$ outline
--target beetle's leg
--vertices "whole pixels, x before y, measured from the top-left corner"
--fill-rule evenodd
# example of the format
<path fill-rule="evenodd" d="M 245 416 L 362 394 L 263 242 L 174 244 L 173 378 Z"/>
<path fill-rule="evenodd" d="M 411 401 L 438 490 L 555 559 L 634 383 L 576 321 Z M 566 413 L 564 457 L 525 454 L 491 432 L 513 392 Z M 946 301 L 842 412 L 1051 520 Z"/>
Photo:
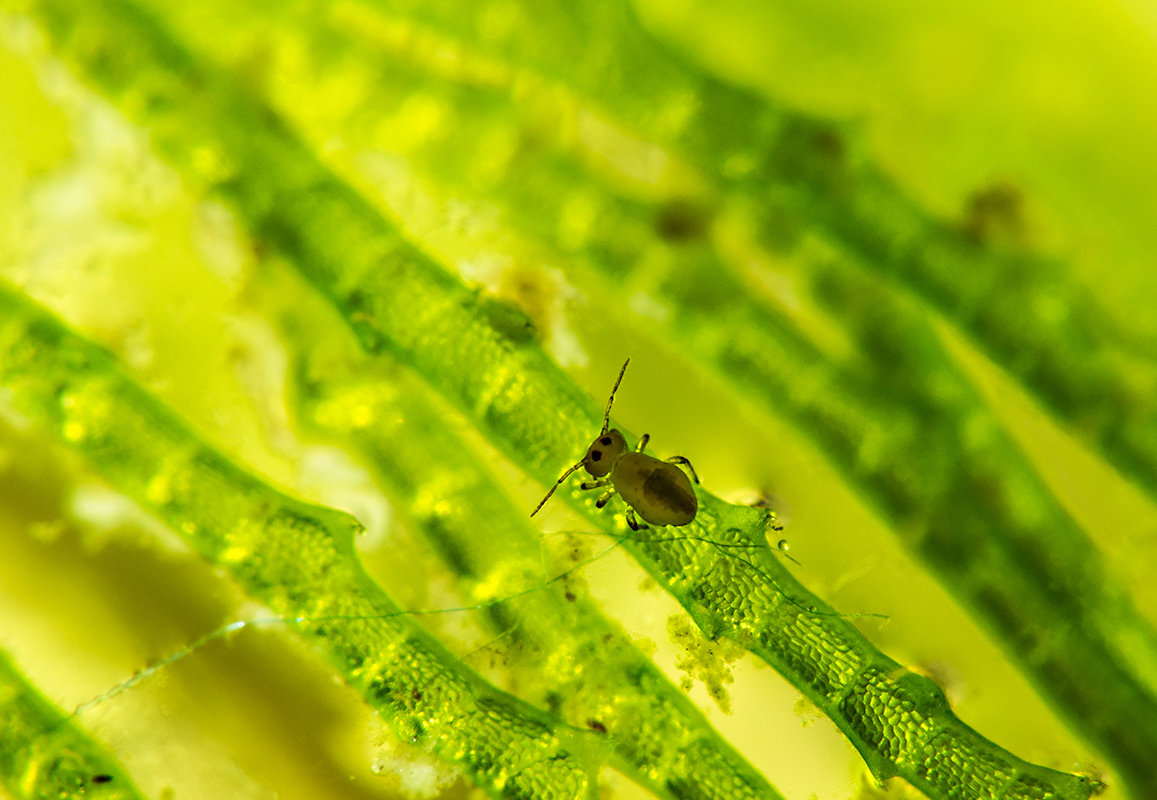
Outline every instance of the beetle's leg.
<path fill-rule="evenodd" d="M 602 509 L 616 493 L 614 489 L 609 490 L 599 497 L 595 504 L 597 509 Z"/>
<path fill-rule="evenodd" d="M 641 453 L 643 452 L 649 441 L 649 434 L 644 434 L 640 439 L 635 447 L 635 451 Z"/>
<path fill-rule="evenodd" d="M 585 481 L 580 484 L 580 489 L 584 491 L 607 486 L 611 484 L 611 480 L 608 476 L 594 481 Z"/>
<path fill-rule="evenodd" d="M 690 475 L 696 484 L 700 482 L 694 469 L 688 459 L 682 456 L 675 456 L 665 460 L 669 463 L 683 465 L 690 474 Z"/>
<path fill-rule="evenodd" d="M 643 528 L 648 527 L 645 525 L 641 525 L 638 521 L 634 509 L 628 507 L 625 513 L 627 523 L 631 530 L 636 532 Z"/>

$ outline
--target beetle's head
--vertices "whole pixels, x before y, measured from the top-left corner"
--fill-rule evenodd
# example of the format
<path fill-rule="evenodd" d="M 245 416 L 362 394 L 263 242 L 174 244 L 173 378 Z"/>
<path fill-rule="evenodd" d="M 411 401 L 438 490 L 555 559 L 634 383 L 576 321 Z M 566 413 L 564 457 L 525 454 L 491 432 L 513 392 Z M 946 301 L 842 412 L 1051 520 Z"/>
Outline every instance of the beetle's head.
<path fill-rule="evenodd" d="M 626 442 L 622 434 L 616 429 L 604 430 L 592 443 L 582 461 L 582 466 L 593 477 L 600 478 L 609 474 L 618 458 L 627 450 Z"/>

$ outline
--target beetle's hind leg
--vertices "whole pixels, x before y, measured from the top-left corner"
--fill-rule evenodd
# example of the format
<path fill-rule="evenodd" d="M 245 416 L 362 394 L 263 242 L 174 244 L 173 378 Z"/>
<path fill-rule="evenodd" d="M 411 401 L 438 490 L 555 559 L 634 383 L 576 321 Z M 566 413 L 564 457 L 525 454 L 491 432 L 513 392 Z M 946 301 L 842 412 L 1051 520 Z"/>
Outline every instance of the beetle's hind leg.
<path fill-rule="evenodd" d="M 696 484 L 700 483 L 696 473 L 689 460 L 682 456 L 674 456 L 665 460 L 669 463 L 677 464 L 685 467 Z"/>
<path fill-rule="evenodd" d="M 626 520 L 628 525 L 632 531 L 638 531 L 641 529 L 648 527 L 639 523 L 633 508 L 628 507 L 625 513 Z"/>

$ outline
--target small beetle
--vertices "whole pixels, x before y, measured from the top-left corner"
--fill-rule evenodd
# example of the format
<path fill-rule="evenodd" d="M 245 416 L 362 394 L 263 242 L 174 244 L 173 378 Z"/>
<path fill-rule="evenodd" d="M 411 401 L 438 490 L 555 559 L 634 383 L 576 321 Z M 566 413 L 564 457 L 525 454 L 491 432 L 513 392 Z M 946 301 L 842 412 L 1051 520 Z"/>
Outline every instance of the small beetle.
<path fill-rule="evenodd" d="M 694 520 L 698 509 L 698 501 L 689 479 L 675 464 L 684 466 L 696 483 L 700 482 L 689 460 L 679 455 L 664 461 L 642 453 L 649 440 L 649 435 L 643 435 L 634 451 L 628 450 L 623 434 L 616 429 L 609 429 L 609 416 L 614 398 L 629 362 L 629 357 L 624 363 L 615 382 L 606 406 L 602 431 L 589 447 L 583 459 L 566 470 L 531 514 L 532 518 L 542 508 L 554 492 L 571 473 L 582 467 L 596 480 L 582 483 L 580 489 L 608 488 L 597 501 L 596 507 L 602 509 L 617 491 L 627 505 L 626 518 L 631 530 L 640 530 L 636 514 L 649 524 L 659 526 L 684 526 Z"/>

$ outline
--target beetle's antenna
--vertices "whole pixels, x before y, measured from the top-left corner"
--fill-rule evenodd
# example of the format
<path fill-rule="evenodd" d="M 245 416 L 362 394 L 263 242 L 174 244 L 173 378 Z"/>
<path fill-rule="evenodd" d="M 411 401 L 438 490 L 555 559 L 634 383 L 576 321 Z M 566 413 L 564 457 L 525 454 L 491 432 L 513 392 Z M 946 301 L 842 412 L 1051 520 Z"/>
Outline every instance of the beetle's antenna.
<path fill-rule="evenodd" d="M 629 356 L 624 362 L 613 386 L 604 413 L 604 423 L 600 435 L 605 434 L 609 428 L 609 417 L 615 395 L 618 389 L 630 360 Z M 545 504 L 565 479 L 572 473 L 584 465 L 581 461 L 567 469 L 532 512 L 530 516 L 533 517 Z"/>
<path fill-rule="evenodd" d="M 628 357 L 622 366 L 613 387 L 604 412 L 604 423 L 600 435 L 605 434 L 609 428 L 609 416 L 615 396 L 630 360 Z"/>
<path fill-rule="evenodd" d="M 581 461 L 567 469 L 532 512 L 530 516 L 533 517 L 545 504 L 555 491 L 568 476 L 582 466 Z"/>

